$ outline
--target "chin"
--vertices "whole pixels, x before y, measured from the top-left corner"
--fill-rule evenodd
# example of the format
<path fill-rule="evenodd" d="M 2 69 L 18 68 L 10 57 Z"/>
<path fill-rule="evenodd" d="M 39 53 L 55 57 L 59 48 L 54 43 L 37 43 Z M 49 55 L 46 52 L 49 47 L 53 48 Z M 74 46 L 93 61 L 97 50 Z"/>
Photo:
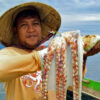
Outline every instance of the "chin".
<path fill-rule="evenodd" d="M 24 47 L 27 49 L 34 49 L 38 47 L 40 43 L 39 41 L 39 43 L 31 44 L 24 44 Z"/>

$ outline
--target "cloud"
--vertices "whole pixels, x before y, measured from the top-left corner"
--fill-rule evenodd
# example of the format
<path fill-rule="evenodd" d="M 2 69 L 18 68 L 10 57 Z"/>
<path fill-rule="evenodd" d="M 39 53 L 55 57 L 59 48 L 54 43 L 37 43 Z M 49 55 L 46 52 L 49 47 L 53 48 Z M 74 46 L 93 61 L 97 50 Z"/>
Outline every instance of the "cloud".
<path fill-rule="evenodd" d="M 95 5 L 96 1 L 92 0 L 73 0 L 73 3 L 74 1 L 77 5 L 77 7 L 86 7 Z"/>
<path fill-rule="evenodd" d="M 57 3 L 56 7 L 59 7 L 58 11 L 59 9 L 60 13 L 66 14 L 65 13 L 69 14 L 76 13 L 92 13 L 90 14 L 95 13 L 100 13 L 100 9 L 99 11 L 100 7 L 100 0 L 70 0 L 66 2 L 65 0 L 61 0 L 63 1 L 59 3 Z"/>
<path fill-rule="evenodd" d="M 100 13 L 99 15 L 95 16 L 97 15 L 93 16 L 84 16 L 80 18 L 80 21 L 100 21 Z"/>
<path fill-rule="evenodd" d="M 100 21 L 100 14 L 69 14 L 71 15 L 64 14 L 66 15 L 61 15 L 62 19 L 62 23 L 67 23 L 81 21 Z"/>

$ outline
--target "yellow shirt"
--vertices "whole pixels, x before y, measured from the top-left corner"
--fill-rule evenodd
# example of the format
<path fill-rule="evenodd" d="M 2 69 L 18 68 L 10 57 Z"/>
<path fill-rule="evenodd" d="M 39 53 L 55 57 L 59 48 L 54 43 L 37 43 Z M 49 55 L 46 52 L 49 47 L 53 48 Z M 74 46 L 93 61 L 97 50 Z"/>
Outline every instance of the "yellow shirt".
<path fill-rule="evenodd" d="M 3 82 L 4 82 L 5 89 L 6 93 L 6 100 L 41 100 L 41 70 L 39 70 L 41 65 L 40 60 L 40 58 L 37 52 L 38 51 L 33 51 L 31 52 L 21 49 L 13 47 L 7 47 L 9 48 L 2 49 L 0 52 L 0 81 Z"/>

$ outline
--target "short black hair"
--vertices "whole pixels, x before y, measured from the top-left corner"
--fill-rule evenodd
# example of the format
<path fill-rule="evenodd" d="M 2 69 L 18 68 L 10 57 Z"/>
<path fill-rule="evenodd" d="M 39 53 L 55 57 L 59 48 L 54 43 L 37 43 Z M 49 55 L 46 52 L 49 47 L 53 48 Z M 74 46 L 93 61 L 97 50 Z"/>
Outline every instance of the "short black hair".
<path fill-rule="evenodd" d="M 24 18 L 29 17 L 33 17 L 37 16 L 39 19 L 41 23 L 41 19 L 39 13 L 36 9 L 27 9 L 25 10 L 24 10 L 18 13 L 13 23 L 13 27 L 17 26 L 17 22 L 20 17 Z"/>

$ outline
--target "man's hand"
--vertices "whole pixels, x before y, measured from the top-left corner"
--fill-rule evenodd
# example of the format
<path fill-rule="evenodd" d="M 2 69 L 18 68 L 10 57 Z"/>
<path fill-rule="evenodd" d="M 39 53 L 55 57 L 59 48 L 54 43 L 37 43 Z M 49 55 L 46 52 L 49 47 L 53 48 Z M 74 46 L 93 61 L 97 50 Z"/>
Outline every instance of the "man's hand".
<path fill-rule="evenodd" d="M 100 52 L 100 36 L 98 35 L 87 35 L 89 36 L 84 36 L 83 39 L 84 45 L 83 49 L 84 47 L 84 54 L 85 58 L 87 56 L 92 56 Z"/>
<path fill-rule="evenodd" d="M 72 35 L 76 32 L 74 31 L 68 31 L 70 32 L 65 32 L 61 34 L 62 38 L 63 36 L 66 41 L 72 37 Z"/>

